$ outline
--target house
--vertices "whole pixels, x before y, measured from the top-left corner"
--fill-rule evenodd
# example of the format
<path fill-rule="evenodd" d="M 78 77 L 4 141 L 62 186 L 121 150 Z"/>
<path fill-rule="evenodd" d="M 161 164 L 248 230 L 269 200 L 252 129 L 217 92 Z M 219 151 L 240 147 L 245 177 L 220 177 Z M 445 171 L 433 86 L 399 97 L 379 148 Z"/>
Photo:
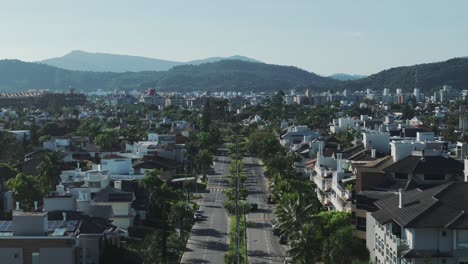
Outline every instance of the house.
<path fill-rule="evenodd" d="M 0 221 L 0 259 L 6 263 L 24 263 L 29 264 L 38 263 L 42 264 L 51 263 L 59 263 L 72 264 L 76 263 L 77 255 L 76 243 L 79 238 L 79 221 L 72 221 L 65 219 L 61 221 L 49 221 L 47 212 L 41 212 L 27 213 L 19 211 L 15 211 L 12 217 L 12 221 Z"/>
<path fill-rule="evenodd" d="M 391 155 L 354 168 L 354 173 L 356 177 L 355 194 L 353 198 L 352 213 L 353 222 L 357 228 L 356 235 L 364 239 L 367 231 L 366 220 L 368 214 L 377 210 L 375 203 L 381 199 L 385 198 L 388 194 L 398 191 L 399 189 L 410 190 L 417 188 L 426 189 L 435 186 L 463 179 L 463 164 L 459 161 L 447 156 L 443 151 L 413 151 L 411 155 L 396 161 Z"/>
<path fill-rule="evenodd" d="M 30 131 L 28 130 L 11 130 L 7 132 L 14 134 L 15 137 L 18 142 L 22 143 L 29 142 L 30 138 Z"/>
<path fill-rule="evenodd" d="M 292 145 L 296 145 L 305 142 L 311 141 L 314 139 L 318 139 L 320 136 L 320 134 L 316 132 L 312 131 L 306 126 L 291 126 L 286 129 L 284 134 L 281 135 L 281 139 L 280 142 L 285 148 L 289 149 Z"/>
<path fill-rule="evenodd" d="M 360 130 L 360 126 L 357 123 L 355 119 L 346 117 L 341 117 L 337 119 L 333 119 L 332 124 L 331 122 L 330 129 L 331 133 L 337 133 L 343 130 L 348 129 Z"/>
<path fill-rule="evenodd" d="M 368 213 L 366 244 L 370 252 L 372 263 L 435 263 L 466 263 L 468 259 L 468 217 L 465 213 L 468 209 L 468 204 L 464 198 L 468 192 L 468 182 L 450 182 L 427 189 L 399 190 L 376 202 L 378 210 L 372 213 Z"/>
<path fill-rule="evenodd" d="M 133 221 L 136 214 L 132 207 L 132 203 L 135 199 L 134 192 L 128 192 L 117 189 L 109 186 L 96 193 L 92 199 L 94 205 L 101 206 L 112 206 L 112 216 L 108 219 L 112 221 L 113 225 L 126 229 L 133 225 Z"/>

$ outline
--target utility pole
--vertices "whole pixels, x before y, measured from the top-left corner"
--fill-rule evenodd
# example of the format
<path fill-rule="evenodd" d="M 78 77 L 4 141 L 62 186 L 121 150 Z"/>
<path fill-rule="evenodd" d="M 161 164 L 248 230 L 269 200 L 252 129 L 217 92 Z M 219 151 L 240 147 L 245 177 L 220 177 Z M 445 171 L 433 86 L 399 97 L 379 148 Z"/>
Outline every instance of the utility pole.
<path fill-rule="evenodd" d="M 236 188 L 235 203 L 236 223 L 236 264 L 240 264 L 240 230 L 239 219 L 240 221 L 239 212 L 239 195 L 240 185 L 239 168 L 239 164 L 238 162 L 239 158 L 238 141 L 237 132 L 235 136 L 236 160 L 235 158 L 236 166 Z"/>

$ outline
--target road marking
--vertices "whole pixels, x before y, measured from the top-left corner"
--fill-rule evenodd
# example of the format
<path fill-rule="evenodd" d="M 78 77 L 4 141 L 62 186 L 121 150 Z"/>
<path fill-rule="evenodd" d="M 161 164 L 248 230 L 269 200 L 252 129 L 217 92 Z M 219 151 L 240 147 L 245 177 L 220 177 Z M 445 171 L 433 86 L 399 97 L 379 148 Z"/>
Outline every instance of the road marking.
<path fill-rule="evenodd" d="M 221 167 L 221 172 L 218 178 L 218 185 L 216 189 L 220 190 L 221 181 L 221 177 L 223 176 L 225 169 L 224 171 L 224 166 Z M 203 252 L 203 259 L 202 257 L 203 263 L 205 263 L 205 261 L 207 250 L 207 246 L 206 246 Z M 213 213 L 210 221 L 209 228 L 212 228 L 214 219 L 214 215 Z M 214 203 L 219 202 L 217 201 L 218 199 L 219 191 L 216 191 L 215 200 L 214 198 Z M 208 242 L 209 235 L 208 237 L 208 234 L 204 242 Z M 211 190 L 212 186 L 208 187 L 206 188 Z M 210 178 L 208 178 L 208 182 L 207 186 L 209 183 Z M 226 244 L 227 242 L 227 236 L 226 238 Z M 229 225 L 228 228 L 227 230 L 229 230 Z M 213 212 L 215 210 L 214 208 Z"/>

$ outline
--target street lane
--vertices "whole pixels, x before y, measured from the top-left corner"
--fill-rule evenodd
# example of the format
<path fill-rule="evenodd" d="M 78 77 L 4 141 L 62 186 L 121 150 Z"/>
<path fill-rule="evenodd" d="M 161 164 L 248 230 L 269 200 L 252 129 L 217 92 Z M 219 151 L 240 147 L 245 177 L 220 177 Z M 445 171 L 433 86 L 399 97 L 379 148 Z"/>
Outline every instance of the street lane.
<path fill-rule="evenodd" d="M 245 157 L 243 161 L 244 163 L 244 174 L 246 177 L 245 187 L 248 193 L 247 200 L 250 203 L 254 203 L 258 204 L 258 211 L 250 212 L 247 216 L 248 225 L 247 233 L 248 263 L 263 263 L 283 263 L 284 257 L 284 248 L 279 242 L 279 238 L 273 235 L 272 228 L 272 222 L 274 218 L 273 206 L 269 205 L 267 202 L 267 186 L 265 178 L 264 179 L 262 168 L 259 164 L 257 158 Z"/>
<path fill-rule="evenodd" d="M 215 174 L 207 174 L 207 193 L 203 193 L 203 198 L 199 201 L 200 209 L 203 210 L 204 219 L 196 223 L 193 227 L 184 253 L 182 258 L 181 263 L 210 263 L 219 264 L 224 263 L 224 255 L 228 248 L 227 234 L 228 232 L 228 217 L 223 205 L 225 198 L 223 190 L 229 186 L 226 176 L 229 174 L 230 160 L 228 157 L 219 156 L 213 165 Z"/>

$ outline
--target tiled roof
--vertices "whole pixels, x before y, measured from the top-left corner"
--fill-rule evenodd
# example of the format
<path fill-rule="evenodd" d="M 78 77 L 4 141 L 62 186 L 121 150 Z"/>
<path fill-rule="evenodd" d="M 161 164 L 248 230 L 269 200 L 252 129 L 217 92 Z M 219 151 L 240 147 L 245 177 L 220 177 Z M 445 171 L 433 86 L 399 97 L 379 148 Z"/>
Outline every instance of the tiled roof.
<path fill-rule="evenodd" d="M 398 161 L 384 169 L 387 172 L 406 173 L 404 174 L 415 173 L 419 173 L 426 174 L 424 173 L 437 174 L 445 174 L 449 173 L 458 174 L 462 173 L 464 167 L 462 163 L 454 159 L 449 157 L 439 156 L 409 156 L 399 161 Z"/>
<path fill-rule="evenodd" d="M 134 194 L 131 192 L 127 192 L 119 190 L 110 186 L 107 186 L 107 187 L 103 189 L 96 193 L 93 199 L 96 202 L 132 202 L 134 199 Z"/>
<path fill-rule="evenodd" d="M 372 214 L 374 218 L 382 224 L 387 222 L 394 221 L 403 227 L 420 228 L 450 228 L 455 229 L 459 228 L 468 229 L 468 213 L 468 203 L 466 202 L 468 198 L 468 183 L 464 182 L 451 182 L 424 190 L 419 189 L 415 189 L 405 192 L 404 204 L 403 208 L 398 208 L 399 197 L 397 192 L 387 198 L 381 199 L 375 203 L 380 209 Z"/>

